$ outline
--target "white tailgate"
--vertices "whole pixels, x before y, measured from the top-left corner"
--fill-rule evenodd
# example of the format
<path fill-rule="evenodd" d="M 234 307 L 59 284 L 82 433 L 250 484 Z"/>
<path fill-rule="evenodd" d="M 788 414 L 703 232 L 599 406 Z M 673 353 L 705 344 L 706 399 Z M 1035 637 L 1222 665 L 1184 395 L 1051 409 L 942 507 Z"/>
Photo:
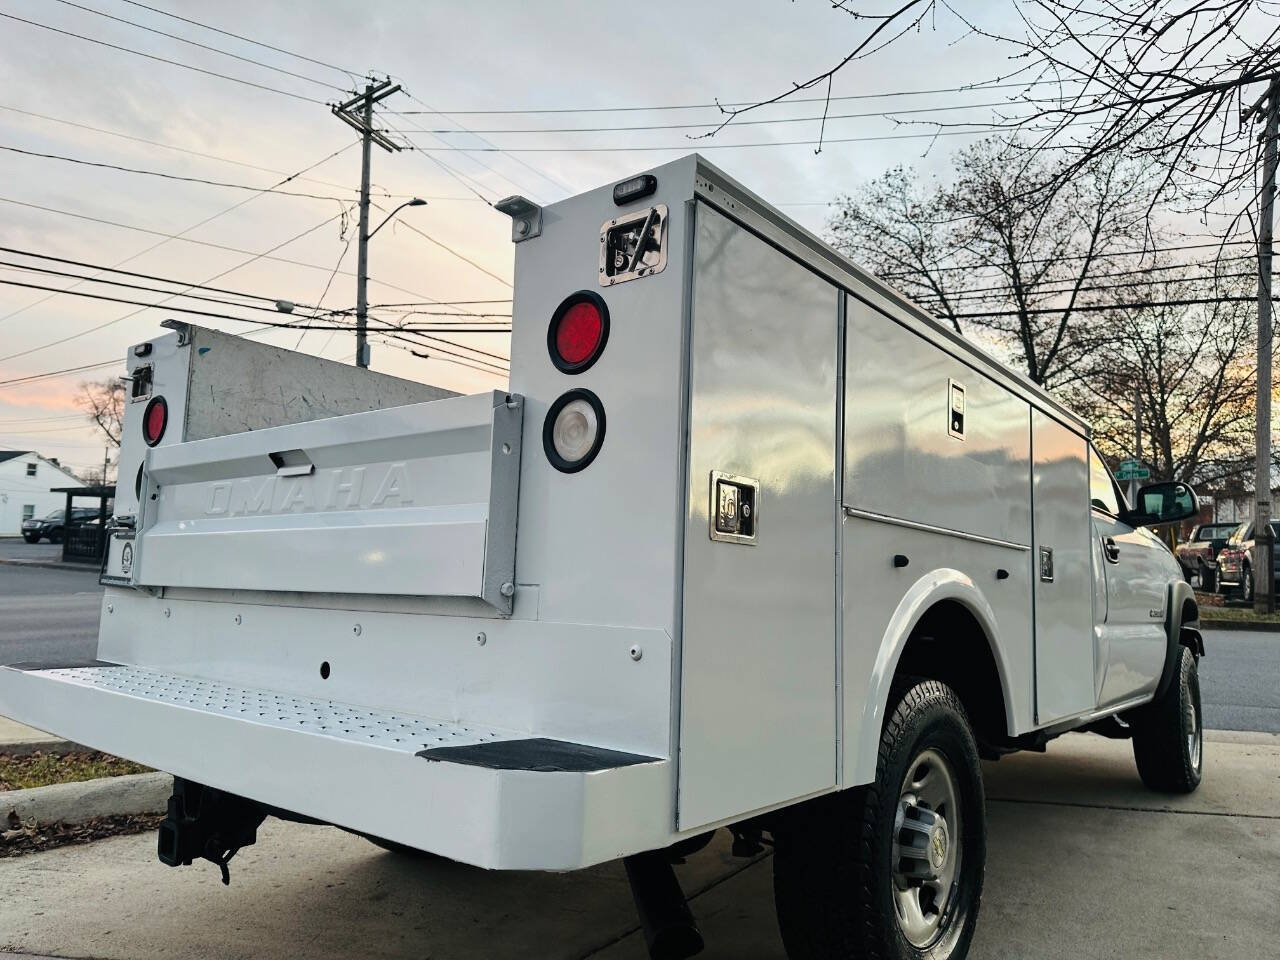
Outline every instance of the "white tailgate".
<path fill-rule="evenodd" d="M 426 596 L 479 599 L 507 615 L 511 608 L 522 411 L 521 397 L 494 393 L 451 398 L 159 447 L 148 451 L 143 482 L 144 496 L 128 583 L 139 586 Z M 113 559 L 123 547 L 113 543 Z"/>

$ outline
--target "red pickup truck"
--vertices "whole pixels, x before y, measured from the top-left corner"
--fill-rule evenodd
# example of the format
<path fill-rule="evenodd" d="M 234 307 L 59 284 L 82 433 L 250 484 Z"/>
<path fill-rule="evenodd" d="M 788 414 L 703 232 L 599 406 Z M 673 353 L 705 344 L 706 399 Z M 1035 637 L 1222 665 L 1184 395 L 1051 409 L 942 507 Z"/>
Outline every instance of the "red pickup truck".
<path fill-rule="evenodd" d="M 1176 547 L 1175 554 L 1186 578 L 1190 582 L 1193 575 L 1198 576 L 1201 589 L 1211 591 L 1216 589 L 1218 576 L 1217 563 L 1218 555 L 1235 529 L 1239 526 L 1239 522 L 1202 524 L 1194 527 L 1188 539 Z"/>

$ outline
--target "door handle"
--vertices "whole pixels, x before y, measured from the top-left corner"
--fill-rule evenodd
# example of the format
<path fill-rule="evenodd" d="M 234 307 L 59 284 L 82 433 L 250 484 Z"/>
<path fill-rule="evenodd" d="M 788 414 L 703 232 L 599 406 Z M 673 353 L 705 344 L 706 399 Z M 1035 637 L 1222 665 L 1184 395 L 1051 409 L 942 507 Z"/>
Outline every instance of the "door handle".
<path fill-rule="evenodd" d="M 1113 537 L 1105 537 L 1103 541 L 1104 553 L 1107 561 L 1114 564 L 1119 562 L 1119 548 Z"/>

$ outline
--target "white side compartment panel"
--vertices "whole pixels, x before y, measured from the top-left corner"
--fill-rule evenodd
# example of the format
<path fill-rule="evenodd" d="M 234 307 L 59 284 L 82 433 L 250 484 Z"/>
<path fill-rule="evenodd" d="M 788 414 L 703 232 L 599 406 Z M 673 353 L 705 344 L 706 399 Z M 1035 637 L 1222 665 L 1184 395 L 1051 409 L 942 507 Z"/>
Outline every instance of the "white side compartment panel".
<path fill-rule="evenodd" d="M 1079 435 L 1035 409 L 1032 414 L 1035 605 L 1037 723 L 1041 725 L 1092 709 L 1095 704 L 1095 678 L 1092 593 L 1093 575 L 1090 553 L 1091 528 L 1086 441 Z"/>
<path fill-rule="evenodd" d="M 937 346 L 851 295 L 848 302 L 845 438 L 845 502 L 864 511 L 1026 545 L 1030 543 L 1029 460 L 1028 403 Z M 949 390 L 954 384 L 964 391 L 963 436 L 950 429 Z"/>
<path fill-rule="evenodd" d="M 698 208 L 692 324 L 690 439 L 684 573 L 684 602 L 678 808 L 680 829 L 691 828 L 827 789 L 835 784 L 835 443 L 838 306 L 836 288 L 705 205 Z M 759 481 L 755 543 L 713 541 L 708 533 L 711 472 Z"/>

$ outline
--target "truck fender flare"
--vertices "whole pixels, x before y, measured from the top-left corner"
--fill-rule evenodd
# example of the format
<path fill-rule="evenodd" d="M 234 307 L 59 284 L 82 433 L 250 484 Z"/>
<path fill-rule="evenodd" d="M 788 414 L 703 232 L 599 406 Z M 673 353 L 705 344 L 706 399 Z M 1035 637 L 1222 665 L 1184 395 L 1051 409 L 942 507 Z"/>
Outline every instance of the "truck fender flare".
<path fill-rule="evenodd" d="M 937 603 L 946 600 L 956 601 L 974 616 L 985 636 L 996 666 L 1008 724 L 1012 727 L 1013 721 L 1010 711 L 1013 702 L 1009 679 L 1011 672 L 1003 648 L 993 640 L 999 635 L 995 613 L 982 592 L 967 574 L 952 568 L 938 568 L 924 575 L 909 587 L 891 616 L 880 643 L 872 671 L 866 682 L 866 695 L 861 712 L 860 725 L 853 730 L 855 754 L 848 784 L 853 785 L 874 781 L 879 741 L 889 706 L 888 702 L 899 661 L 909 638 L 922 617 Z"/>
<path fill-rule="evenodd" d="M 1199 657 L 1204 657 L 1204 644 L 1197 613 L 1195 619 L 1183 620 L 1183 612 L 1186 601 L 1190 601 L 1198 611 L 1194 591 L 1190 585 L 1181 579 L 1170 583 L 1165 623 L 1167 644 L 1164 666 L 1153 699 L 1158 700 L 1166 693 L 1177 671 L 1181 646 L 1186 646 Z"/>

